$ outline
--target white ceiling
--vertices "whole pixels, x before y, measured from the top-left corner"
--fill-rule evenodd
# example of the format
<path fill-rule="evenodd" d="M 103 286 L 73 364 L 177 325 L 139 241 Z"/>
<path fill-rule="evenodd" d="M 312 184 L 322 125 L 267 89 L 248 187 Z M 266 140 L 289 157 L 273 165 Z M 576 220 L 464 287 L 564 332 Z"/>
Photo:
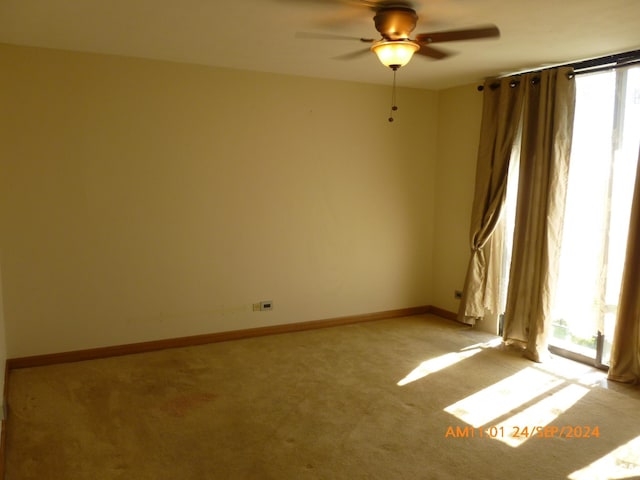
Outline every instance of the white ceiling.
<path fill-rule="evenodd" d="M 392 73 L 380 64 L 373 53 L 348 61 L 332 58 L 367 46 L 357 41 L 295 38 L 296 32 L 322 32 L 358 37 L 378 37 L 372 18 L 374 13 L 355 0 L 0 0 L 0 43 L 5 43 L 131 56 L 260 71 L 390 85 Z M 415 33 L 470 27 L 492 23 L 500 27 L 501 38 L 441 44 L 437 46 L 457 54 L 442 61 L 416 57 L 398 72 L 398 85 L 420 88 L 438 89 L 479 81 L 490 76 L 640 49 L 640 0 L 414 0 L 413 4 L 420 18 Z"/>

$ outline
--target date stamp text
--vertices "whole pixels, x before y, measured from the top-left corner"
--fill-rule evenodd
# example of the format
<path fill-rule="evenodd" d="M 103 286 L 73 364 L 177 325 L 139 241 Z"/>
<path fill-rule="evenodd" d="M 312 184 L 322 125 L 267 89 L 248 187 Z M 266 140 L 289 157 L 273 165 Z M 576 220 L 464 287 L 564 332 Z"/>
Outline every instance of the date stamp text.
<path fill-rule="evenodd" d="M 459 426 L 448 426 L 445 434 L 445 438 L 505 438 L 510 437 L 515 439 L 538 438 L 546 439 L 559 438 L 574 438 L 579 439 L 600 438 L 600 428 L 596 425 L 571 425 L 557 426 L 553 425 L 541 426 L 532 425 L 512 426 L 508 427 L 503 425 L 498 426 L 485 427 Z"/>

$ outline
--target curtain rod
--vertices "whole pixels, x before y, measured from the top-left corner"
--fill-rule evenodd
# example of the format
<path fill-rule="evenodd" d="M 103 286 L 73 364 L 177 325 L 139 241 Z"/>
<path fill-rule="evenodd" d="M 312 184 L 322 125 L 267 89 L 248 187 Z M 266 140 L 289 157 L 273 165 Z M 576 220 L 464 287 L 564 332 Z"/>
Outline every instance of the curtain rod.
<path fill-rule="evenodd" d="M 609 55 L 608 56 L 591 59 L 548 67 L 505 75 L 497 78 L 503 78 L 511 75 L 515 75 L 531 73 L 537 73 L 550 68 L 573 67 L 573 72 L 571 76 L 610 70 L 640 63 L 640 49 L 632 51 Z M 494 89 L 498 87 L 499 83 L 495 82 L 489 86 Z M 478 92 L 484 90 L 484 86 L 480 84 L 477 88 Z"/>

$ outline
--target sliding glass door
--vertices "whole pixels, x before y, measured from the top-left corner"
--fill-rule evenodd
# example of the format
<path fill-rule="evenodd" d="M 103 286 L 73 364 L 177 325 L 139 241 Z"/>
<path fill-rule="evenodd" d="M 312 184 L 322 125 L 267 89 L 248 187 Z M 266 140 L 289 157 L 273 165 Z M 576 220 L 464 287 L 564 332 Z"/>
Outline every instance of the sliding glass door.
<path fill-rule="evenodd" d="M 605 72 L 579 75 L 576 79 L 577 95 L 573 141 L 561 252 L 559 277 L 556 294 L 550 343 L 555 352 L 594 362 L 597 366 L 608 365 L 625 253 L 631 203 L 640 142 L 640 67 L 628 67 Z"/>

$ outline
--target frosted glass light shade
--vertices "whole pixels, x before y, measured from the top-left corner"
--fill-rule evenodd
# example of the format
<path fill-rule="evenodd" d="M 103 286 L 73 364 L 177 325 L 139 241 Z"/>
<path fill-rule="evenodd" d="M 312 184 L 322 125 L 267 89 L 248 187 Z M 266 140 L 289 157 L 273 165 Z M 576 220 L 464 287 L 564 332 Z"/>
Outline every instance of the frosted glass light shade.
<path fill-rule="evenodd" d="M 371 50 L 375 53 L 382 64 L 393 69 L 396 69 L 405 65 L 410 61 L 414 53 L 420 48 L 419 44 L 410 40 L 383 40 L 373 44 Z"/>

